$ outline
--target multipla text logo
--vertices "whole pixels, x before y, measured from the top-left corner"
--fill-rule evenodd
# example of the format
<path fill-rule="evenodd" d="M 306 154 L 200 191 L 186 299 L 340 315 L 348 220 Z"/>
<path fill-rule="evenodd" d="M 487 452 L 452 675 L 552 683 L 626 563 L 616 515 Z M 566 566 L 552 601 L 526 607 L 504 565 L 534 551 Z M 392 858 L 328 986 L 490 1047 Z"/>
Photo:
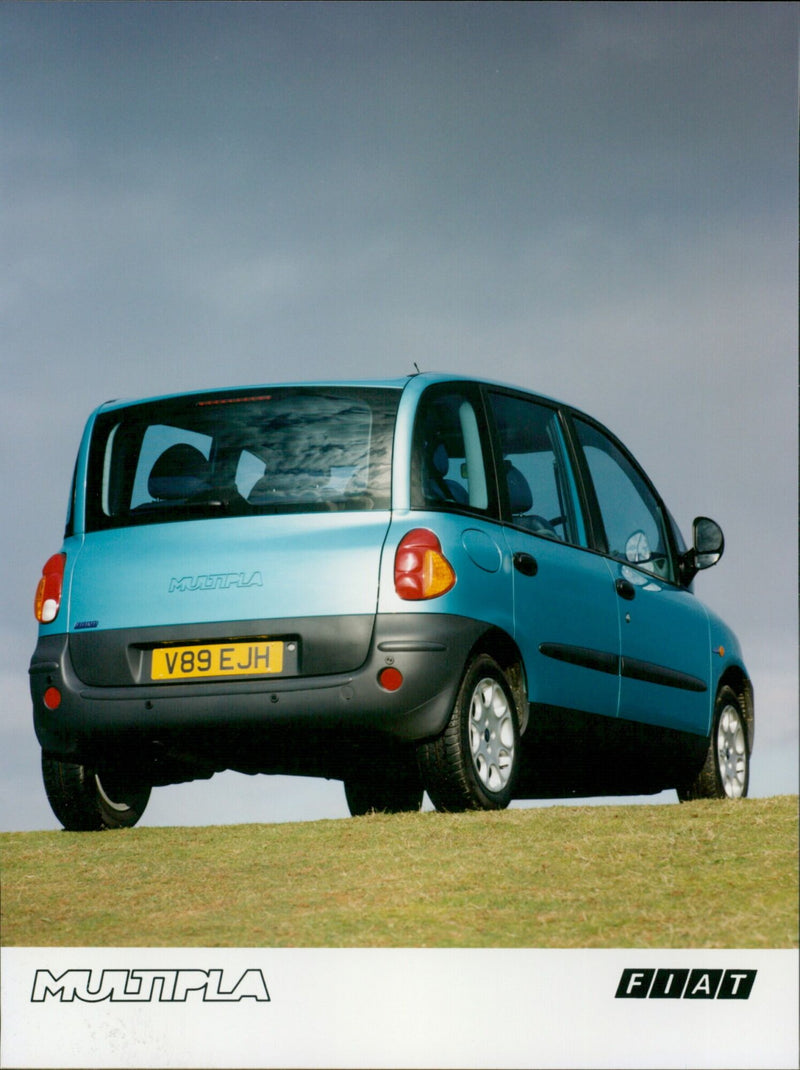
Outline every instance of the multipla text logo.
<path fill-rule="evenodd" d="M 749 999 L 757 971 L 753 969 L 629 969 L 623 969 L 616 993 L 616 998 L 649 999 Z"/>
<path fill-rule="evenodd" d="M 193 591 L 224 590 L 231 588 L 263 587 L 263 578 L 260 571 L 256 571 L 249 574 L 244 572 L 219 574 L 204 574 L 195 576 L 171 577 L 169 584 L 168 593 Z"/>
<path fill-rule="evenodd" d="M 262 971 L 258 969 L 247 969 L 234 981 L 221 969 L 145 969 L 139 970 L 117 969 L 71 969 L 55 975 L 50 970 L 36 970 L 30 1002 L 43 1002 L 49 999 L 64 1002 L 80 1001 L 85 1002 L 186 1002 L 192 1000 L 207 1002 L 238 1002 L 245 999 L 268 1002 L 270 998 Z"/>

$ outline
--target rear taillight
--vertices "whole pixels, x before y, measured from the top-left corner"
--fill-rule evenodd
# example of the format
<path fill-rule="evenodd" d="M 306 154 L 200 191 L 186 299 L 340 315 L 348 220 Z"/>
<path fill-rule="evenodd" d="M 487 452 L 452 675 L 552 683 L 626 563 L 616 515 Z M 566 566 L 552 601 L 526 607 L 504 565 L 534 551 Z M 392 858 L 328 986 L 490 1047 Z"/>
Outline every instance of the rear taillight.
<path fill-rule="evenodd" d="M 455 571 L 443 553 L 438 537 L 428 529 L 414 529 L 404 536 L 397 549 L 395 557 L 394 576 L 396 593 L 404 600 L 422 600 L 438 597 L 451 589 L 456 581 Z"/>
<path fill-rule="evenodd" d="M 65 553 L 59 553 L 50 557 L 44 567 L 36 590 L 34 608 L 36 619 L 41 623 L 50 623 L 55 619 L 58 613 L 61 601 L 64 572 L 66 557 Z"/>

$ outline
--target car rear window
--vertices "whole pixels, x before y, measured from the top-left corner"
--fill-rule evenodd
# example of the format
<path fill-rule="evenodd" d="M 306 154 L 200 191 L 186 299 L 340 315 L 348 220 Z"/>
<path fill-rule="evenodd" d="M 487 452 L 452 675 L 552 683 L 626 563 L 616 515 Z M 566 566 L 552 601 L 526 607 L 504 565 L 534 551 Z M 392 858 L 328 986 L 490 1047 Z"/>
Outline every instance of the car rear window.
<path fill-rule="evenodd" d="M 102 414 L 96 419 L 89 459 L 86 530 L 219 516 L 345 510 L 358 511 L 389 508 L 392 437 L 400 391 L 392 389 L 302 387 L 188 396 L 136 404 Z"/>

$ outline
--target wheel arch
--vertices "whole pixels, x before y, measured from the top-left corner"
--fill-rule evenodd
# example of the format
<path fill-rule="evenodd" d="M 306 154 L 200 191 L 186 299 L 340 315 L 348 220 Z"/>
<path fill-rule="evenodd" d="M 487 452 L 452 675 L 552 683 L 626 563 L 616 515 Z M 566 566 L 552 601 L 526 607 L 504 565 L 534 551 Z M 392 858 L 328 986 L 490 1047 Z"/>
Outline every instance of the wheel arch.
<path fill-rule="evenodd" d="M 524 662 L 520 651 L 516 643 L 510 635 L 499 628 L 493 627 L 484 632 L 474 645 L 467 660 L 467 666 L 477 654 L 483 653 L 493 658 L 505 674 L 512 692 L 518 715 L 520 737 L 524 734 L 529 722 L 528 683 Z"/>
<path fill-rule="evenodd" d="M 747 738 L 748 754 L 752 753 L 754 742 L 754 692 L 752 682 L 740 665 L 730 665 L 723 673 L 718 682 L 717 689 L 717 696 L 724 686 L 730 687 L 739 698 L 741 702 L 747 731 Z"/>

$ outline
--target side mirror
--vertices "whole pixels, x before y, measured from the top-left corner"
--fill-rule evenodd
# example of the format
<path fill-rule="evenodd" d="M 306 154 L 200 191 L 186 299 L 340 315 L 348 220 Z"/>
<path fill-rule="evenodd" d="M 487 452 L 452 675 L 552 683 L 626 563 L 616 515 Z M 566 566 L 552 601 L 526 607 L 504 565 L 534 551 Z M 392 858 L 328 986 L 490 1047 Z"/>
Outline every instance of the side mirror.
<path fill-rule="evenodd" d="M 681 560 L 681 575 L 684 583 L 688 586 L 698 571 L 709 568 L 718 563 L 724 551 L 724 536 L 721 528 L 715 521 L 706 517 L 696 517 L 693 523 L 693 547 L 684 554 Z"/>
<path fill-rule="evenodd" d="M 693 522 L 694 564 L 698 570 L 706 569 L 718 563 L 724 551 L 724 536 L 721 528 L 716 522 L 706 517 L 698 517 Z"/>

